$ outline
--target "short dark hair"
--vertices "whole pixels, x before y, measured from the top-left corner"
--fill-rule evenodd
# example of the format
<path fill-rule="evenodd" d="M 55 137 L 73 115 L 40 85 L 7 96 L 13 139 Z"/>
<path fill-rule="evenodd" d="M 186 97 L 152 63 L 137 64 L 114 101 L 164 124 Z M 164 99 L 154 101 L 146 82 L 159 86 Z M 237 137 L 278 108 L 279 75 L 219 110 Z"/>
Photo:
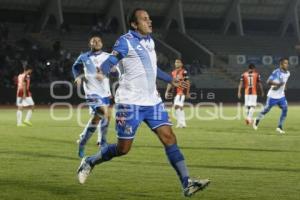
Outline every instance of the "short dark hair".
<path fill-rule="evenodd" d="M 290 60 L 286 57 L 281 57 L 283 58 L 280 58 L 279 62 L 280 64 L 285 60 Z"/>
<path fill-rule="evenodd" d="M 252 63 L 251 62 L 248 66 L 249 69 L 255 69 L 256 68 L 254 64 Z"/>
<path fill-rule="evenodd" d="M 130 30 L 135 30 L 131 25 L 131 23 L 137 23 L 137 19 L 136 14 L 138 11 L 146 11 L 147 13 L 147 10 L 143 8 L 135 8 L 135 10 L 134 8 L 128 17 L 128 25 Z"/>
<path fill-rule="evenodd" d="M 102 37 L 101 34 L 90 34 L 88 38 L 89 43 L 92 38 L 97 37 L 101 39 L 102 41 Z"/>

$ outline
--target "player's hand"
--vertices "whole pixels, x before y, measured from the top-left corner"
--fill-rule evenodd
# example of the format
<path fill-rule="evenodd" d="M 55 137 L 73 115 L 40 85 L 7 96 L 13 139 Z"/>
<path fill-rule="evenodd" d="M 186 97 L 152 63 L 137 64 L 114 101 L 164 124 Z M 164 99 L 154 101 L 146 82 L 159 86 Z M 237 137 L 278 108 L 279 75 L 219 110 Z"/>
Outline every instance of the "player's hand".
<path fill-rule="evenodd" d="M 238 99 L 241 99 L 241 95 L 242 96 L 240 92 L 238 94 Z"/>
<path fill-rule="evenodd" d="M 274 83 L 273 82 L 272 87 L 273 85 L 272 90 L 277 90 L 282 86 L 284 85 L 284 82 L 279 82 L 281 83 Z"/>
<path fill-rule="evenodd" d="M 75 83 L 77 87 L 80 87 L 82 82 L 82 81 L 81 77 L 77 77 L 74 81 L 74 85 Z"/>
<path fill-rule="evenodd" d="M 190 87 L 190 82 L 188 81 L 180 81 L 177 79 L 173 79 L 172 84 L 171 82 L 172 86 L 186 89 Z"/>
<path fill-rule="evenodd" d="M 187 93 L 186 95 L 186 99 L 190 99 L 191 97 L 190 93 Z"/>
<path fill-rule="evenodd" d="M 172 93 L 166 92 L 165 95 L 165 99 L 171 99 L 173 97 Z"/>
<path fill-rule="evenodd" d="M 95 76 L 98 81 L 102 81 L 105 77 L 106 76 L 102 73 L 97 73 L 96 76 Z"/>

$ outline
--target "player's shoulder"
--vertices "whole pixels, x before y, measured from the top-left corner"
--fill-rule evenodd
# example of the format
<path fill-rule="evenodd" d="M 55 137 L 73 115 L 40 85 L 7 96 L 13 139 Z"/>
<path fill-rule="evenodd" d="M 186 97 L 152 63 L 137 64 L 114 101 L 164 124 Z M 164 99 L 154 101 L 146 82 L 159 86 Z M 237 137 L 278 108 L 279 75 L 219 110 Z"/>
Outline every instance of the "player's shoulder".
<path fill-rule="evenodd" d="M 92 51 L 88 51 L 80 53 L 79 58 L 84 58 L 89 56 L 91 52 Z"/>
<path fill-rule="evenodd" d="M 248 71 L 244 71 L 241 75 L 243 77 L 247 75 L 248 75 Z"/>
<path fill-rule="evenodd" d="M 275 68 L 277 69 L 273 70 L 272 74 L 275 74 L 273 75 L 278 74 L 278 76 L 281 72 L 280 68 Z"/>
<path fill-rule="evenodd" d="M 26 74 L 22 73 L 21 73 L 17 76 L 20 77 L 22 77 Z"/>
<path fill-rule="evenodd" d="M 118 40 L 116 41 L 129 40 L 134 39 L 134 36 L 129 32 L 127 33 L 126 33 L 120 36 Z"/>

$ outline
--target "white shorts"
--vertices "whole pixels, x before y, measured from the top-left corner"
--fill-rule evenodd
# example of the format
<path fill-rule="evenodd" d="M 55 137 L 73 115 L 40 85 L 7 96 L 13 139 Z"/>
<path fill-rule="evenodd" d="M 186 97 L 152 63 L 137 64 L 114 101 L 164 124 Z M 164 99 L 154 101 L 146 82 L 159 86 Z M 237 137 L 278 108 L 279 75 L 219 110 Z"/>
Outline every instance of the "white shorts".
<path fill-rule="evenodd" d="M 174 105 L 177 106 L 183 107 L 184 106 L 185 96 L 186 95 L 176 95 L 174 101 Z"/>
<path fill-rule="evenodd" d="M 245 95 L 245 106 L 256 106 L 257 104 L 257 95 Z"/>
<path fill-rule="evenodd" d="M 17 106 L 21 106 L 25 107 L 28 106 L 34 106 L 34 103 L 32 97 L 27 97 L 24 99 L 20 97 L 17 97 L 16 104 Z"/>

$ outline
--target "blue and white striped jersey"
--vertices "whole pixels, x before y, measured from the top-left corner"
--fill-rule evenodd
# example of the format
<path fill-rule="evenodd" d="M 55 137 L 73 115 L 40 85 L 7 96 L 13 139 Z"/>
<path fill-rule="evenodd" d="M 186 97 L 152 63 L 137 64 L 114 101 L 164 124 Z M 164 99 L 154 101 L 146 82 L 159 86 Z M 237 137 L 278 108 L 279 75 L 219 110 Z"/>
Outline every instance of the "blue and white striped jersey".
<path fill-rule="evenodd" d="M 286 85 L 287 82 L 290 75 L 290 72 L 288 71 L 284 71 L 279 68 L 275 70 L 274 70 L 268 79 L 269 80 L 273 81 L 277 83 L 284 83 L 281 87 L 275 90 L 273 85 L 271 87 L 268 92 L 267 96 L 274 99 L 279 99 L 285 96 L 285 92 L 284 92 Z"/>
<path fill-rule="evenodd" d="M 145 106 L 152 106 L 157 104 L 162 101 L 157 91 L 156 85 L 157 69 L 157 58 L 155 50 L 155 45 L 153 40 L 150 35 L 146 36 L 142 36 L 138 33 L 134 31 L 130 31 L 126 34 L 121 36 L 116 42 L 113 48 L 113 54 L 117 54 L 121 59 L 119 63 L 119 67 L 122 72 L 119 82 L 119 87 L 116 93 L 115 100 L 116 103 L 129 104 Z"/>

